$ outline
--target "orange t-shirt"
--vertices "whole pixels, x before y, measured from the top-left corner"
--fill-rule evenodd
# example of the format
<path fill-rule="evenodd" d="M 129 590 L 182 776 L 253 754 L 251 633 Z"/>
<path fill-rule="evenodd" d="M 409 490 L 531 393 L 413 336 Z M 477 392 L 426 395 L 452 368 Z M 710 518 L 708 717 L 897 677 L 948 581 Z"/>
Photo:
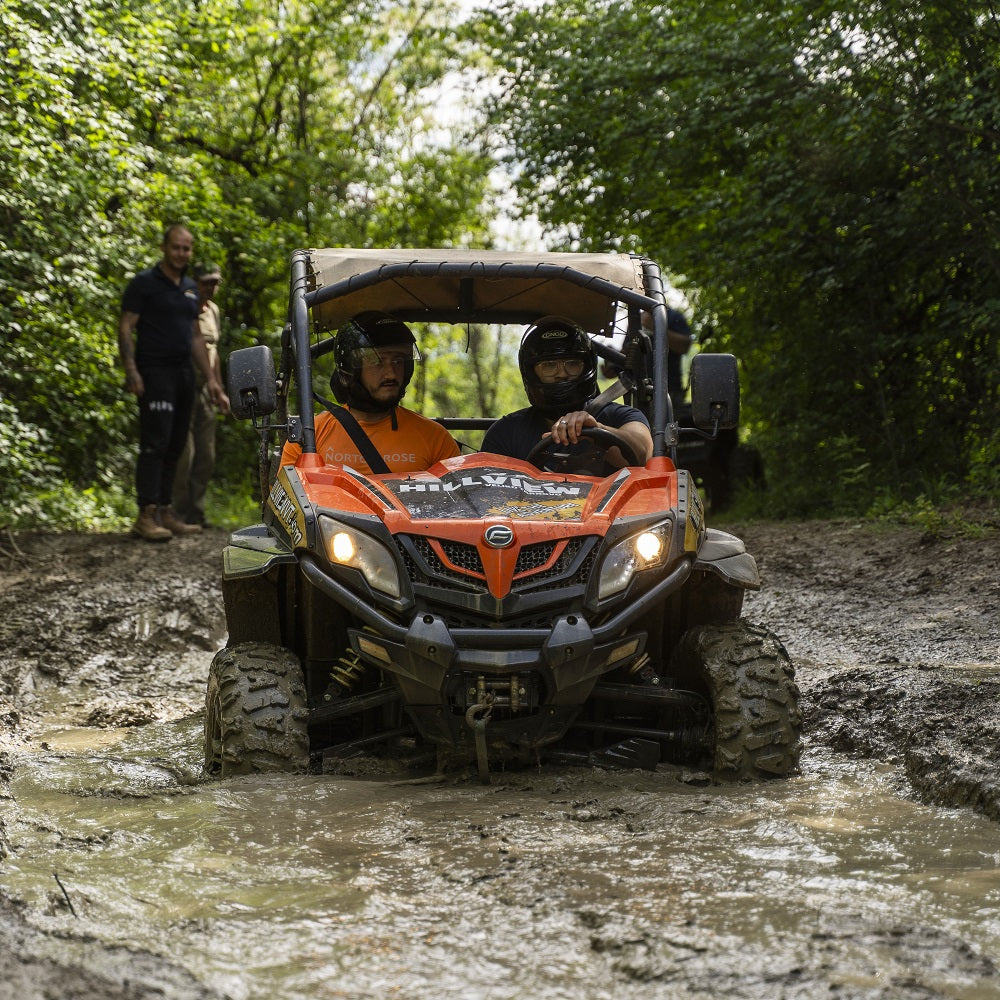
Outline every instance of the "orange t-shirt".
<path fill-rule="evenodd" d="M 446 429 L 436 422 L 401 407 L 396 407 L 397 428 L 394 432 L 390 415 L 371 423 L 359 419 L 359 423 L 392 472 L 424 471 L 437 461 L 459 455 L 460 447 Z M 325 463 L 345 465 L 361 472 L 372 472 L 348 433 L 329 411 L 323 411 L 316 416 L 315 423 L 317 452 Z M 281 465 L 294 464 L 301 453 L 301 445 L 286 442 L 282 451 Z"/>

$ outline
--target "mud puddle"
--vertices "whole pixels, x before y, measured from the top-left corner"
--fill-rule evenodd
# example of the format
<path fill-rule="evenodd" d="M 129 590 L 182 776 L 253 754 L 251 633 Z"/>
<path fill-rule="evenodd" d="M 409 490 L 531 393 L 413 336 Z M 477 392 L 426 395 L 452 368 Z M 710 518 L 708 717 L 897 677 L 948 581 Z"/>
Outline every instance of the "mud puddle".
<path fill-rule="evenodd" d="M 657 774 L 570 769 L 496 775 L 490 787 L 473 782 L 419 784 L 333 776 L 260 776 L 206 783 L 201 780 L 201 719 L 194 716 L 122 732 L 58 726 L 45 732 L 28 766 L 16 766 L 10 789 L 18 810 L 6 823 L 12 850 L 0 874 L 2 893 L 23 902 L 51 948 L 87 966 L 86 940 L 164 955 L 209 988 L 234 1000 L 339 997 L 475 998 L 788 997 L 996 998 L 1000 980 L 989 956 L 1000 955 L 1000 837 L 996 824 L 966 811 L 923 806 L 908 798 L 896 770 L 807 749 L 801 777 L 765 785 L 724 787 L 698 784 L 699 776 L 662 767 Z"/>
<path fill-rule="evenodd" d="M 224 634 L 219 576 L 221 531 L 153 550 L 120 535 L 19 535 L 20 560 L 0 560 L 0 992 L 1 1000 L 247 1000 L 402 997 L 543 1000 L 719 1000 L 914 1000 L 1000 997 L 1000 670 L 1000 535 L 936 540 L 914 530 L 835 521 L 737 526 L 761 565 L 765 589 L 747 599 L 747 615 L 772 627 L 789 646 L 802 692 L 806 747 L 801 778 L 758 786 L 718 787 L 677 771 L 615 773 L 565 768 L 496 776 L 494 783 L 397 784 L 370 768 L 349 776 L 273 777 L 202 783 L 200 717 L 209 659 Z"/>

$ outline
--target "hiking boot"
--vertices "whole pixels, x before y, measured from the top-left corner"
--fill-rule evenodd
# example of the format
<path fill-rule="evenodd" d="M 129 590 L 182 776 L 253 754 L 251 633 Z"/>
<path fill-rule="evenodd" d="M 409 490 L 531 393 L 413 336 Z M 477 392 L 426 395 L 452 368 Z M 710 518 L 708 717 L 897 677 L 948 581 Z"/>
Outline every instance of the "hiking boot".
<path fill-rule="evenodd" d="M 158 509 L 158 518 L 160 525 L 174 535 L 190 535 L 201 533 L 202 527 L 196 524 L 188 524 L 180 520 L 175 514 L 172 506 L 163 506 Z"/>
<path fill-rule="evenodd" d="M 169 541 L 172 537 L 172 532 L 160 524 L 157 519 L 157 508 L 154 503 L 141 508 L 139 516 L 131 530 L 132 534 L 148 541 L 155 542 Z"/>

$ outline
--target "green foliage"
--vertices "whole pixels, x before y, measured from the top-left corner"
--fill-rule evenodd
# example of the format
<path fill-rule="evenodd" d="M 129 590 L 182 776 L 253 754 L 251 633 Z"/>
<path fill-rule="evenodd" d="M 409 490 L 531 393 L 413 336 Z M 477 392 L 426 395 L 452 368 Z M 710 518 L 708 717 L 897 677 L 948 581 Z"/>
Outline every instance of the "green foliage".
<path fill-rule="evenodd" d="M 896 494 L 917 496 L 931 479 L 983 481 L 1000 422 L 1000 336 L 995 303 L 1000 292 L 999 133 L 1000 99 L 994 82 L 1000 55 L 1000 25 L 989 3 L 896 4 L 785 2 L 768 10 L 713 0 L 670 5 L 584 0 L 555 0 L 540 7 L 485 13 L 479 29 L 505 79 L 492 113 L 499 145 L 510 148 L 524 205 L 564 242 L 589 249 L 640 249 L 669 267 L 716 333 L 714 348 L 737 352 L 744 364 L 744 413 L 764 454 L 776 498 L 794 512 L 858 509 L 874 486 L 888 485 Z"/>
<path fill-rule="evenodd" d="M 525 405 L 517 360 L 517 349 L 521 331 L 508 328 L 472 326 L 466 327 L 425 328 L 417 331 L 422 362 L 415 368 L 413 403 L 417 411 L 436 416 L 489 415 L 499 416 L 512 408 Z"/>
<path fill-rule="evenodd" d="M 325 245 L 447 245 L 485 240 L 489 162 L 444 127 L 431 128 L 446 78 L 464 59 L 450 30 L 448 0 L 380 0 L 362 7 L 339 0 L 200 0 L 195 4 L 169 0 L 153 5 L 135 0 L 0 0 L 0 287 L 0 333 L 5 363 L 0 370 L 0 522 L 114 520 L 122 493 L 131 491 L 135 446 L 135 404 L 123 391 L 115 344 L 120 295 L 128 276 L 156 262 L 164 225 L 183 220 L 195 234 L 195 255 L 221 264 L 225 279 L 219 299 L 225 318 L 224 352 L 258 342 L 274 343 L 284 320 L 290 255 L 295 247 Z M 238 495 L 256 453 L 242 426 L 220 424 L 218 474 Z"/>
<path fill-rule="evenodd" d="M 233 530 L 259 520 L 260 514 L 260 502 L 259 491 L 256 487 L 256 468 L 247 467 L 248 474 L 241 483 L 224 483 L 217 480 L 210 483 L 205 504 L 210 512 L 210 523 L 217 527 Z"/>
<path fill-rule="evenodd" d="M 942 482 L 988 497 L 1000 489 L 1000 91 L 1000 24 L 985 0 L 897 5 L 786 0 L 766 12 L 722 0 L 658 3 L 564 0 L 489 10 L 460 30 L 449 0 L 379 0 L 361 6 L 341 0 L 169 0 L 153 5 L 135 0 L 0 0 L 0 348 L 0 521 L 127 517 L 135 446 L 135 402 L 123 392 L 114 339 L 121 290 L 130 274 L 155 262 L 164 224 L 183 219 L 196 235 L 196 254 L 223 265 L 224 351 L 276 340 L 284 320 L 289 256 L 299 246 L 488 245 L 493 156 L 508 160 L 524 206 L 568 247 L 644 251 L 667 267 L 696 309 L 696 325 L 715 348 L 741 357 L 745 421 L 767 464 L 771 508 L 793 515 L 867 510 L 875 495 L 903 502 L 935 496 Z M 450 344 L 426 339 L 426 360 L 407 400 L 435 412 L 502 412 L 522 402 L 508 347 L 496 354 L 471 329 L 457 382 Z M 220 422 L 218 476 L 233 496 L 251 491 L 256 442 L 243 424 Z M 453 108 L 462 134 L 440 122 L 458 74 L 473 64 L 490 76 L 492 126 L 484 131 L 476 107 Z"/>
<path fill-rule="evenodd" d="M 958 537 L 983 538 L 1000 528 L 1000 513 L 994 501 L 992 505 L 969 504 L 968 499 L 952 484 L 939 484 L 937 488 L 928 494 L 921 494 L 911 500 L 901 501 L 888 497 L 877 498 L 868 514 L 871 520 L 913 525 L 920 528 L 927 540 L 938 540 Z"/>
<path fill-rule="evenodd" d="M 54 531 L 84 531 L 93 529 L 119 531 L 126 530 L 135 517 L 135 498 L 118 485 L 101 489 L 93 487 L 81 490 L 65 481 L 59 481 L 30 495 L 11 511 L 11 526 L 17 528 L 42 528 Z"/>

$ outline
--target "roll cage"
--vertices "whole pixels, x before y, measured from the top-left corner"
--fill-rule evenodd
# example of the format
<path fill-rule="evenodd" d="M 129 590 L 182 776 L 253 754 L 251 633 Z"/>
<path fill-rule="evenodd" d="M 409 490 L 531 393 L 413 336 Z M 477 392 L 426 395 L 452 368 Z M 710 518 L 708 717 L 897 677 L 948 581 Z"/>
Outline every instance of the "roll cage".
<path fill-rule="evenodd" d="M 296 250 L 292 256 L 288 318 L 282 334 L 279 391 L 286 408 L 289 378 L 294 375 L 300 418 L 294 434 L 304 453 L 316 453 L 312 390 L 312 362 L 332 349 L 336 328 L 352 316 L 367 309 L 379 309 L 407 322 L 445 322 L 453 324 L 527 324 L 554 312 L 576 321 L 590 336 L 598 354 L 621 369 L 622 394 L 646 414 L 651 426 L 654 457 L 675 455 L 677 432 L 667 388 L 667 313 L 662 275 L 657 263 L 634 254 L 517 253 L 461 250 L 325 250 Z M 448 429 L 486 428 L 496 415 L 477 418 L 439 418 Z M 643 310 L 652 316 L 652 338 L 640 323 Z M 620 349 L 593 337 L 622 337 Z"/>

